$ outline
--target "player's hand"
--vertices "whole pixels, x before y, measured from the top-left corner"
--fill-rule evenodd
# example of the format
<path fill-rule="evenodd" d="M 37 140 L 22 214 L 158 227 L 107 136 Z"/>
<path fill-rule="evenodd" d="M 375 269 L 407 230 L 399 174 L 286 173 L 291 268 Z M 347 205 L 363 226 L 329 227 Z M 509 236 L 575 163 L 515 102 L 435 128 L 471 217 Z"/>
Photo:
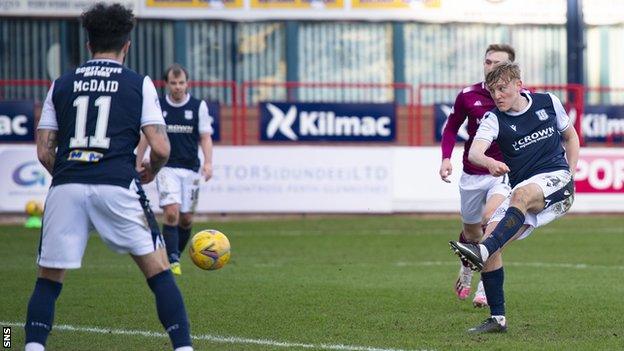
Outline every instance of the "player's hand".
<path fill-rule="evenodd" d="M 140 171 L 138 166 L 136 171 L 139 171 L 139 176 L 142 184 L 147 184 L 154 180 L 155 176 L 155 174 L 152 169 L 150 164 L 147 160 L 142 162 Z"/>
<path fill-rule="evenodd" d="M 212 164 L 210 163 L 204 163 L 203 167 L 202 168 L 202 176 L 203 176 L 205 181 L 207 181 L 212 178 L 213 172 Z"/>
<path fill-rule="evenodd" d="M 449 158 L 446 158 L 442 160 L 442 163 L 439 172 L 441 178 L 444 182 L 448 183 L 452 182 L 448 178 L 452 173 L 452 166 L 451 162 Z"/>
<path fill-rule="evenodd" d="M 140 174 L 144 171 L 145 168 L 142 163 L 141 164 L 137 164 L 135 167 L 136 171 Z"/>
<path fill-rule="evenodd" d="M 492 161 L 488 163 L 488 170 L 491 175 L 497 177 L 501 176 L 509 172 L 510 170 L 506 164 L 502 162 L 492 159 Z"/>

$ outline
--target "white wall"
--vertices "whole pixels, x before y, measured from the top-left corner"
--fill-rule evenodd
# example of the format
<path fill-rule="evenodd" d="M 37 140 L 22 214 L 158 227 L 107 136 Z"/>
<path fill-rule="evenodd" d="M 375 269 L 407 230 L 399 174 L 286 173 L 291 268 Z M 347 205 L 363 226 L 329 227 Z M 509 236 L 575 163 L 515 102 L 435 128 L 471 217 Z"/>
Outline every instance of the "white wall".
<path fill-rule="evenodd" d="M 253 146 L 243 147 L 221 146 L 214 149 L 214 178 L 201 186 L 198 212 L 222 213 L 307 213 L 356 213 L 435 212 L 456 213 L 459 209 L 458 181 L 461 174 L 461 148 L 456 149 L 453 156 L 454 171 L 449 185 L 439 180 L 440 151 L 438 147 L 332 147 L 310 146 Z M 577 196 L 572 212 L 624 212 L 624 149 L 593 149 L 582 149 L 579 171 L 577 175 Z M 50 177 L 37 160 L 34 145 L 0 145 L 0 212 L 21 212 L 28 200 L 35 199 L 43 201 L 50 183 Z M 157 207 L 157 196 L 154 184 L 148 184 L 146 189 L 154 207 Z"/>

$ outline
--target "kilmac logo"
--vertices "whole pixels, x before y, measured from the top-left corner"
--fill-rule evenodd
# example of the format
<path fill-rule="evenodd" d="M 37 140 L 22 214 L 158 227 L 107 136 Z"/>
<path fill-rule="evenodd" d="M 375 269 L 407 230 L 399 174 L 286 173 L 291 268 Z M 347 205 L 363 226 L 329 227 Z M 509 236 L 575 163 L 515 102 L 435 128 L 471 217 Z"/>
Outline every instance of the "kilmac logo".
<path fill-rule="evenodd" d="M 515 141 L 512 145 L 515 151 L 518 151 L 530 145 L 538 142 L 545 139 L 549 138 L 555 134 L 555 127 L 548 127 L 548 128 L 540 130 Z"/>
<path fill-rule="evenodd" d="M 394 104 L 357 104 L 287 103 L 261 103 L 261 131 L 263 140 L 317 141 L 323 140 L 334 141 L 393 141 L 395 134 Z"/>

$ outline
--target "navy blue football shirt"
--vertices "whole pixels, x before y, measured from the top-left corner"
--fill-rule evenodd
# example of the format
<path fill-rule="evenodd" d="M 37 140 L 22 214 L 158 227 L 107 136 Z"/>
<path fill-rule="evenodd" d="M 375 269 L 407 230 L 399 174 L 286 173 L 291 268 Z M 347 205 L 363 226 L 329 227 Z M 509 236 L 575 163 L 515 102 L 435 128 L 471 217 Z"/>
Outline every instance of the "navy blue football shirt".
<path fill-rule="evenodd" d="M 136 73 L 113 60 L 91 60 L 72 71 L 63 75 L 54 82 L 47 95 L 38 129 L 58 130 L 57 138 L 58 144 L 53 172 L 52 186 L 71 183 L 116 185 L 128 188 L 132 180 L 138 176 L 135 167 L 135 156 L 134 152 L 140 137 L 140 127 L 151 124 L 164 124 L 156 90 L 150 78 Z"/>
<path fill-rule="evenodd" d="M 198 145 L 201 134 L 207 133 L 212 134 L 212 119 L 209 115 L 207 105 L 204 101 L 195 98 L 187 94 L 185 98 L 182 102 L 178 103 L 173 102 L 168 95 L 160 100 L 166 124 L 167 124 L 167 131 L 171 146 L 170 156 L 166 167 L 183 168 L 195 171 L 199 170 L 200 162 L 198 155 Z"/>
<path fill-rule="evenodd" d="M 496 108 L 485 114 L 475 138 L 491 142 L 495 139 L 503 154 L 504 161 L 510 169 L 509 178 L 512 187 L 525 180 L 537 174 L 552 172 L 558 170 L 569 170 L 569 166 L 565 157 L 565 151 L 562 145 L 561 133 L 570 127 L 570 121 L 561 103 L 557 97 L 549 93 L 534 93 L 522 92 L 521 94 L 528 99 L 528 105 L 523 111 L 515 112 L 502 112 Z"/>

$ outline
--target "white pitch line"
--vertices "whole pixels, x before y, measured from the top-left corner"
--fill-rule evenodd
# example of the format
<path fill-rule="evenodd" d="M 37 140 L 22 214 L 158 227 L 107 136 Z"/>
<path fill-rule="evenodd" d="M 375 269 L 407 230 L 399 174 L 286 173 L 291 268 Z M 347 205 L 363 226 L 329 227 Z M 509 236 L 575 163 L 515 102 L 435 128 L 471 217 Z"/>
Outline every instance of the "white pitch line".
<path fill-rule="evenodd" d="M 229 336 L 222 336 L 206 334 L 200 335 L 192 335 L 191 338 L 195 340 L 204 340 L 219 343 L 260 345 L 287 348 L 296 348 L 322 350 L 351 351 L 428 351 L 426 350 L 411 350 L 391 348 L 380 348 L 363 346 L 336 344 L 314 344 L 277 341 L 268 339 L 257 339 Z M 168 338 L 167 334 L 159 332 L 136 330 L 120 329 L 93 327 L 84 327 L 68 325 L 54 325 L 53 330 L 80 332 L 102 334 L 110 335 L 111 334 L 149 337 Z M 0 321 L 0 326 L 22 327 L 24 323 Z"/>
<path fill-rule="evenodd" d="M 556 263 L 534 262 L 505 262 L 504 266 L 526 267 L 537 268 L 559 268 L 583 270 L 586 269 L 601 269 L 624 270 L 624 266 L 617 266 L 597 265 L 578 263 Z M 399 267 L 414 266 L 443 266 L 456 265 L 459 261 L 412 261 L 414 262 L 406 261 L 401 261 L 394 264 Z"/>

